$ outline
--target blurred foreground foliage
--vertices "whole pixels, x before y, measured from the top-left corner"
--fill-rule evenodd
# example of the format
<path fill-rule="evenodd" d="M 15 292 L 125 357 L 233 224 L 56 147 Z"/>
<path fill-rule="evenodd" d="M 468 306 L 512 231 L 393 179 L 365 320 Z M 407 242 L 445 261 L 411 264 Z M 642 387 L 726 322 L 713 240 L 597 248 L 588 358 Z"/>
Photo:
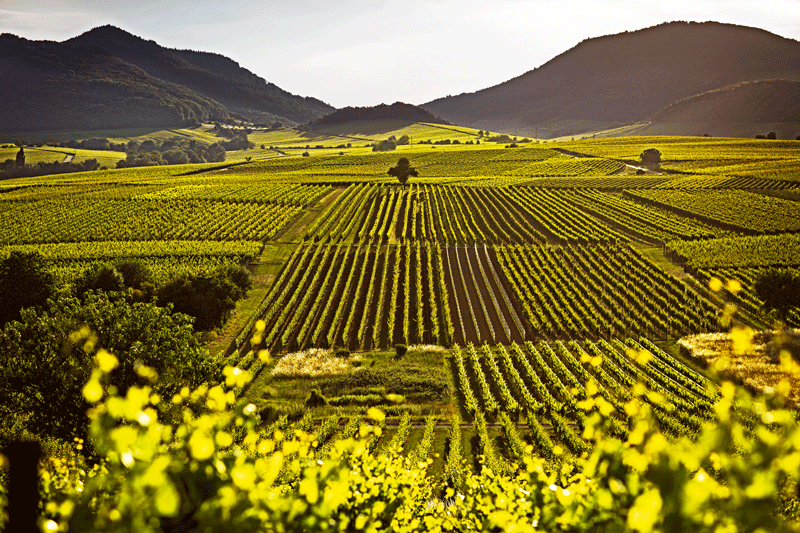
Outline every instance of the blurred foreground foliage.
<path fill-rule="evenodd" d="M 595 412 L 589 416 L 583 436 L 594 444 L 591 451 L 553 471 L 547 462 L 528 452 L 513 473 L 502 475 L 486 467 L 479 473 L 463 471 L 463 487 L 457 492 L 425 476 L 429 462 L 414 462 L 394 451 L 372 455 L 367 444 L 380 434 L 384 413 L 372 407 L 354 438 L 338 440 L 323 453 L 312 435 L 298 429 L 265 431 L 254 405 L 238 400 L 232 391 L 242 387 L 251 378 L 247 372 L 227 367 L 224 384 L 182 389 L 171 397 L 160 397 L 151 385 L 131 385 L 124 394 L 109 384 L 120 361 L 108 352 L 97 352 L 91 376 L 81 391 L 89 405 L 89 437 L 98 457 L 90 469 L 74 458 L 50 458 L 41 467 L 44 504 L 40 527 L 45 531 L 429 531 L 624 531 L 769 532 L 800 531 L 797 515 L 797 473 L 800 469 L 800 432 L 794 411 L 786 410 L 779 390 L 771 396 L 755 398 L 727 381 L 720 386 L 715 422 L 704 425 L 697 439 L 669 440 L 659 432 L 647 403 L 635 396 L 624 408 L 634 423 L 625 441 L 606 436 L 608 413 Z M 156 372 L 139 372 L 155 382 Z"/>
<path fill-rule="evenodd" d="M 148 385 L 153 392 L 169 398 L 184 385 L 198 386 L 219 374 L 221 365 L 212 359 L 194 331 L 191 318 L 151 303 L 135 302 L 133 291 L 109 293 L 88 291 L 80 298 L 62 296 L 49 300 L 43 307 L 23 309 L 19 320 L 7 323 L 0 331 L 0 447 L 8 438 L 24 436 L 50 437 L 70 442 L 75 438 L 85 439 L 88 431 L 87 407 L 82 390 L 92 374 L 95 358 L 102 353 L 113 352 L 118 363 L 107 377 L 107 383 L 116 394 L 125 395 L 131 387 Z M 150 372 L 159 374 L 158 380 L 150 381 Z"/>

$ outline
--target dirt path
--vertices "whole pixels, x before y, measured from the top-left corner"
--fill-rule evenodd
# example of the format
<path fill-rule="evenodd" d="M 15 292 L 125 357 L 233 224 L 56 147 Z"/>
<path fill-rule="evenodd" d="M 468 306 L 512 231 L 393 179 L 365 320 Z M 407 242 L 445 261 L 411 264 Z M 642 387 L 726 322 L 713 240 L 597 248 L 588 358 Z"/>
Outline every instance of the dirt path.
<path fill-rule="evenodd" d="M 711 292 L 705 284 L 684 271 L 682 267 L 672 262 L 665 254 L 662 247 L 644 244 L 635 242 L 630 242 L 631 246 L 658 266 L 669 274 L 683 282 L 713 305 L 721 309 L 725 307 L 726 301 L 718 294 Z M 737 320 L 757 329 L 762 329 L 764 325 L 754 316 L 740 308 L 737 312 Z"/>
<path fill-rule="evenodd" d="M 656 175 L 660 176 L 663 173 L 658 172 L 642 167 L 631 165 L 625 162 L 626 170 L 630 170 L 634 172 L 631 173 L 635 173 L 639 171 L 643 171 L 645 175 Z"/>
<path fill-rule="evenodd" d="M 343 188 L 334 188 L 333 190 L 309 207 L 306 208 L 273 237 L 272 241 L 278 243 L 299 243 L 302 239 L 302 235 L 305 227 L 309 224 L 340 196 L 346 190 Z"/>

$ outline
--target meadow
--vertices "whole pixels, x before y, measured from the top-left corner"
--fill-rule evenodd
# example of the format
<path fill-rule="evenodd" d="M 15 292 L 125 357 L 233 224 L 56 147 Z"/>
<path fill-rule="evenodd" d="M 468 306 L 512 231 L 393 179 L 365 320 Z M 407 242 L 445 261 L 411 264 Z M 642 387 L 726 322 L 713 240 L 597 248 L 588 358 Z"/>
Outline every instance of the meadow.
<path fill-rule="evenodd" d="M 60 282 L 68 286 L 86 266 L 119 258 L 142 258 L 162 281 L 180 273 L 208 271 L 225 264 L 244 264 L 254 273 L 255 287 L 208 349 L 253 378 L 234 390 L 262 411 L 266 434 L 289 440 L 294 431 L 308 433 L 321 451 L 358 434 L 367 409 L 376 406 L 386 415 L 366 440 L 370 454 L 401 454 L 417 462 L 430 460 L 424 474 L 441 497 L 449 487 L 464 491 L 465 473 L 488 465 L 494 472 L 513 475 L 533 456 L 558 469 L 593 450 L 588 417 L 602 410 L 609 433 L 625 439 L 635 427 L 632 389 L 651 407 L 659 430 L 670 439 L 698 437 L 705 422 L 717 418 L 720 396 L 703 365 L 680 353 L 678 342 L 683 336 L 724 330 L 719 320 L 727 302 L 736 303 L 742 320 L 768 328 L 772 322 L 751 288 L 759 272 L 772 268 L 800 270 L 800 200 L 800 142 L 665 137 L 519 143 L 515 147 L 487 142 L 474 130 L 420 124 L 379 134 L 312 133 L 286 129 L 252 133 L 255 149 L 229 153 L 226 163 L 108 170 L 0 182 L 0 258 L 14 250 L 39 251 Z M 645 148 L 660 149 L 661 168 L 641 175 L 632 168 Z M 405 156 L 420 174 L 402 187 L 386 170 Z M 368 145 L 389 135 L 410 135 L 411 143 L 390 152 L 373 153 Z M 707 288 L 714 277 L 741 281 L 742 291 L 713 296 Z M 459 144 L 419 145 L 419 141 L 459 140 Z M 800 326 L 796 311 L 788 322 Z"/>

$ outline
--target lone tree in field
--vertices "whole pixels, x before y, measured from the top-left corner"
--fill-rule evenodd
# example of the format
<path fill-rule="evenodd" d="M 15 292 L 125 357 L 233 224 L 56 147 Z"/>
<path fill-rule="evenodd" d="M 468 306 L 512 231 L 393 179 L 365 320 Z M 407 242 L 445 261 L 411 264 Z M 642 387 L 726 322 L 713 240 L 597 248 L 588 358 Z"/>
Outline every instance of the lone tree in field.
<path fill-rule="evenodd" d="M 649 168 L 658 168 L 661 162 L 661 152 L 654 148 L 650 148 L 643 151 L 640 157 L 643 164 Z"/>
<path fill-rule="evenodd" d="M 411 167 L 408 158 L 403 157 L 398 160 L 397 165 L 388 169 L 388 174 L 397 178 L 404 187 L 409 177 L 418 177 L 418 171 L 413 167 Z"/>
<path fill-rule="evenodd" d="M 775 310 L 780 320 L 785 321 L 791 309 L 796 307 L 800 307 L 800 277 L 796 277 L 790 272 L 774 270 L 770 270 L 759 277 L 755 282 L 754 287 L 756 294 L 764 303 L 764 307 L 769 310 Z"/>

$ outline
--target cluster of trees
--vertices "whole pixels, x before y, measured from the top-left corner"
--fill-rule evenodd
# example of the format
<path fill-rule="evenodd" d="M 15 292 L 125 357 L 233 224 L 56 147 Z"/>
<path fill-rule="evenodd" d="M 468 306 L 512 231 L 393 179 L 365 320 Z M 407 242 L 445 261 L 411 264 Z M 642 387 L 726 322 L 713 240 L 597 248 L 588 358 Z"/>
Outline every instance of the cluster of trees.
<path fill-rule="evenodd" d="M 85 403 L 82 390 L 92 371 L 94 353 L 99 346 L 113 353 L 120 361 L 112 376 L 112 384 L 123 393 L 129 386 L 148 384 L 149 376 L 139 371 L 141 365 L 153 369 L 160 378 L 153 384 L 156 392 L 168 398 L 183 386 L 196 386 L 218 373 L 219 368 L 200 344 L 198 332 L 221 327 L 230 316 L 236 301 L 244 297 L 251 287 L 250 273 L 241 266 L 232 266 L 209 273 L 184 275 L 160 287 L 155 286 L 147 266 L 134 258 L 90 267 L 69 287 L 58 287 L 41 254 L 15 252 L 0 261 L 0 420 L 0 446 L 9 435 L 41 436 L 65 440 L 86 437 Z"/>
<path fill-rule="evenodd" d="M 435 142 L 429 139 L 427 140 L 421 141 L 417 144 L 440 145 L 460 144 L 460 141 L 456 139 L 457 140 L 444 139 L 436 141 Z"/>
<path fill-rule="evenodd" d="M 256 145 L 248 139 L 248 135 L 252 133 L 253 130 L 249 128 L 243 128 L 239 129 L 235 128 L 227 128 L 216 122 L 211 132 L 218 136 L 228 139 L 228 141 L 221 141 L 220 144 L 228 151 L 252 149 Z"/>
<path fill-rule="evenodd" d="M 101 150 L 125 152 L 129 151 L 129 147 L 132 143 L 136 144 L 136 141 L 116 143 L 106 138 L 89 138 L 91 139 L 79 140 L 69 140 L 58 144 L 57 146 L 66 148 L 92 150 Z"/>
<path fill-rule="evenodd" d="M 245 297 L 252 284 L 249 272 L 242 266 L 228 266 L 209 273 L 185 274 L 159 287 L 155 284 L 147 265 L 136 259 L 121 259 L 115 262 L 98 264 L 88 268 L 76 278 L 70 287 L 57 287 L 44 259 L 37 253 L 24 253 L 15 251 L 0 262 L 0 300 L 3 304 L 0 308 L 0 326 L 20 319 L 22 310 L 28 308 L 43 308 L 48 301 L 60 294 L 83 300 L 95 293 L 124 293 L 132 302 L 151 302 L 191 317 L 195 331 L 207 331 L 222 327 L 228 319 L 237 301 Z"/>
<path fill-rule="evenodd" d="M 147 140 L 140 143 L 131 140 L 127 145 L 127 158 L 117 163 L 117 168 L 126 168 L 131 167 L 212 162 L 224 162 L 226 157 L 226 149 L 222 142 L 205 145 L 194 140 L 168 140 L 158 144 L 152 140 Z"/>
<path fill-rule="evenodd" d="M 792 309 L 800 308 L 800 277 L 789 271 L 775 270 L 768 270 L 757 279 L 754 285 L 754 289 L 758 298 L 764 302 L 764 307 L 769 311 L 775 311 L 779 319 L 784 322 Z"/>
<path fill-rule="evenodd" d="M 209 274 L 188 274 L 180 277 L 161 287 L 157 293 L 157 303 L 161 306 L 169 306 L 176 312 L 183 313 L 194 318 L 194 326 L 197 331 L 204 331 L 220 328 L 226 323 L 235 307 L 235 303 L 246 296 L 251 287 L 251 279 L 248 271 L 244 267 L 233 266 L 227 268 L 219 269 Z"/>
<path fill-rule="evenodd" d="M 776 140 L 777 136 L 775 132 L 773 131 L 772 131 L 765 135 L 761 134 L 757 134 L 754 139 L 765 139 Z M 794 139 L 796 140 L 800 140 L 800 135 L 799 135 Z"/>
<path fill-rule="evenodd" d="M 17 161 L 8 159 L 0 164 L 0 178 L 14 178 L 38 176 L 76 172 L 91 171 L 99 169 L 101 164 L 95 159 L 88 159 L 78 163 L 56 161 L 49 163 L 40 161 L 34 165 L 19 165 Z"/>
<path fill-rule="evenodd" d="M 408 135 L 404 135 L 399 138 L 393 135 L 387 139 L 382 141 L 379 141 L 373 144 L 372 151 L 376 152 L 389 151 L 395 150 L 397 146 L 410 144 L 412 138 Z"/>
<path fill-rule="evenodd" d="M 136 302 L 126 293 L 89 292 L 83 299 L 65 295 L 48 300 L 45 305 L 22 310 L 19 319 L 8 323 L 0 330 L 0 441 L 19 436 L 41 440 L 56 439 L 66 442 L 87 437 L 86 404 L 83 389 L 93 372 L 95 351 L 102 348 L 114 354 L 120 362 L 111 374 L 110 384 L 123 394 L 133 385 L 152 385 L 156 394 L 169 399 L 184 386 L 198 386 L 218 373 L 218 367 L 191 328 L 191 317 L 151 303 Z M 151 374 L 140 370 L 145 367 L 158 376 L 153 382 Z M 92 452 L 87 445 L 84 452 Z"/>
<path fill-rule="evenodd" d="M 266 129 L 277 130 L 283 128 L 284 124 L 279 121 L 277 121 L 270 124 L 258 122 L 253 124 L 254 127 L 262 129 Z"/>

